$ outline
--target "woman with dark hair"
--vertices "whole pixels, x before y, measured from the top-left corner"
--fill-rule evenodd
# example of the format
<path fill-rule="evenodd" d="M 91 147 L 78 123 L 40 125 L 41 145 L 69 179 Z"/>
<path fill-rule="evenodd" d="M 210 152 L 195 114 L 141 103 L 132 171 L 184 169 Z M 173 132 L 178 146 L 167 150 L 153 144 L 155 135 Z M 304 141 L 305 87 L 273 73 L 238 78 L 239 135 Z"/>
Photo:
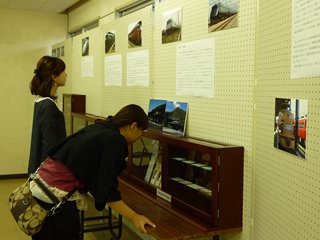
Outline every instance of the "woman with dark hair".
<path fill-rule="evenodd" d="M 59 58 L 47 56 L 43 56 L 38 62 L 36 67 L 32 81 L 30 83 L 31 94 L 36 95 L 34 109 L 32 132 L 31 144 L 28 168 L 28 174 L 34 173 L 46 157 L 48 149 L 55 144 L 66 137 L 66 133 L 64 115 L 58 108 L 56 104 L 57 92 L 58 87 L 65 85 L 67 75 L 65 71 L 66 67 L 65 63 Z"/>
<path fill-rule="evenodd" d="M 33 239 L 42 240 L 79 240 L 80 219 L 79 218 L 79 209 L 85 205 L 84 192 L 89 192 L 95 200 L 95 207 L 98 211 L 102 211 L 106 206 L 106 204 L 120 214 L 133 222 L 136 228 L 146 234 L 145 224 L 155 226 L 148 218 L 135 212 L 121 200 L 121 195 L 118 189 L 118 176 L 126 167 L 126 158 L 128 154 L 128 145 L 134 142 L 141 137 L 142 133 L 148 126 L 148 117 L 142 108 L 137 105 L 131 104 L 124 107 L 114 116 L 109 116 L 107 119 L 88 126 L 78 131 L 48 150 L 48 157 L 35 176 L 46 186 L 46 188 L 50 191 L 59 199 L 75 189 L 77 190 L 62 207 L 62 211 L 54 215 L 48 217 L 44 226 L 39 233 L 33 236 Z M 33 180 L 30 185 L 33 196 L 39 199 L 39 203 L 49 210 L 54 206 L 52 202 Z"/>

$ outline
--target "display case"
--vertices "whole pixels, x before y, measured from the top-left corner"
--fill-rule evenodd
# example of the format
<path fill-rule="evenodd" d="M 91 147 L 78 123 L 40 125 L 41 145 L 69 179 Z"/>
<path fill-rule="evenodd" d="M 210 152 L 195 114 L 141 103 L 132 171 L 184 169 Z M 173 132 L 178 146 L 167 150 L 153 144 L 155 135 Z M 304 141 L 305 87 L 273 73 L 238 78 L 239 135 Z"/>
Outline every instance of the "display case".
<path fill-rule="evenodd" d="M 242 226 L 243 171 L 243 147 L 219 143 L 215 143 L 189 138 L 177 137 L 159 132 L 150 130 L 145 130 L 142 137 L 129 147 L 129 153 L 127 161 L 127 167 L 120 178 L 125 181 L 134 184 L 134 187 L 147 192 L 151 197 L 158 198 L 167 202 L 164 206 L 172 212 L 190 219 L 197 222 L 206 224 L 218 229 L 223 229 Z"/>
<path fill-rule="evenodd" d="M 85 95 L 77 94 L 63 94 L 63 111 L 65 120 L 67 136 L 74 132 L 73 131 L 74 125 L 72 115 L 72 113 L 80 113 L 84 114 L 86 111 L 86 97 Z"/>

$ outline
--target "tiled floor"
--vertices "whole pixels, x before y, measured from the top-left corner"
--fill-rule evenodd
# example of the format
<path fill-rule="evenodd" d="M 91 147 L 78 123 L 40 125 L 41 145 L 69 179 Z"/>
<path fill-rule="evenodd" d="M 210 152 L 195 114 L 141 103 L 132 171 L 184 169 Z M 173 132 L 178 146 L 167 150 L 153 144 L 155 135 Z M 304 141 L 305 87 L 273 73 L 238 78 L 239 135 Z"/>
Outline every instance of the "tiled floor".
<path fill-rule="evenodd" d="M 13 240 L 30 240 L 31 238 L 23 233 L 18 227 L 12 217 L 8 209 L 8 197 L 10 193 L 13 189 L 17 187 L 25 181 L 20 179 L 18 180 L 0 180 L 0 217 L 1 221 L 0 228 L 0 239 Z M 105 231 L 85 233 L 84 240 L 110 240 L 111 235 L 106 229 Z M 141 238 L 139 237 L 127 227 L 123 224 L 123 228 L 121 240 L 141 240 Z M 90 206 L 87 214 L 91 215 L 94 214 L 99 214 L 94 211 Z"/>

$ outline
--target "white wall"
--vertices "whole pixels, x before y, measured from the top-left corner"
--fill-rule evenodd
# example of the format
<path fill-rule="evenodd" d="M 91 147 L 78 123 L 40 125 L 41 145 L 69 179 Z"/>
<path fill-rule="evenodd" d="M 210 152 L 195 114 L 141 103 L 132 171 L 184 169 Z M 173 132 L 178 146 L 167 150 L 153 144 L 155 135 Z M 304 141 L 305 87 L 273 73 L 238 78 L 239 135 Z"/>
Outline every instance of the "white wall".
<path fill-rule="evenodd" d="M 215 38 L 216 48 L 215 70 L 216 92 L 215 98 L 197 98 L 187 97 L 179 100 L 190 102 L 190 110 L 187 135 L 215 141 L 227 142 L 245 147 L 243 215 L 243 232 L 223 235 L 222 240 L 246 240 L 319 239 L 320 180 L 319 147 L 319 77 L 292 81 L 290 77 L 291 11 L 291 1 L 260 1 L 240 0 L 239 26 L 234 29 L 208 34 L 203 23 L 207 21 L 207 0 L 195 1 L 183 0 L 157 1 L 153 24 L 152 47 L 152 83 L 145 96 L 141 88 L 131 88 L 108 89 L 103 86 L 103 31 L 114 28 L 120 31 L 132 20 L 140 17 L 134 14 L 115 23 L 112 18 L 114 8 L 128 1 L 111 1 L 96 0 L 88 2 L 69 15 L 69 29 L 73 29 L 93 19 L 101 17 L 99 28 L 76 37 L 70 50 L 71 59 L 79 57 L 81 37 L 90 36 L 92 40 L 96 77 L 92 79 L 82 79 L 79 75 L 79 59 L 72 61 L 72 86 L 70 90 L 87 94 L 89 112 L 99 114 L 108 114 L 129 99 L 139 103 L 148 98 L 151 92 L 151 97 L 176 100 L 174 85 L 175 75 L 175 56 L 176 42 L 164 46 L 160 44 L 160 32 L 161 12 L 179 5 L 183 7 L 183 42 L 207 38 Z M 49 17 L 34 13 L 0 11 L 0 31 L 3 35 L 0 40 L 1 54 L 1 96 L 0 109 L 3 119 L 0 129 L 2 138 L 0 140 L 0 174 L 25 172 L 29 145 L 31 127 L 32 98 L 28 90 L 28 86 L 36 60 L 45 52 L 50 53 L 49 45 L 63 40 L 66 20 L 45 22 Z M 273 148 L 273 134 L 274 102 L 275 97 L 309 99 L 310 133 L 308 133 L 307 159 L 303 160 Z M 45 35 L 37 30 L 39 24 L 45 26 Z M 53 26 L 64 28 L 57 32 L 51 32 Z M 119 39 L 120 45 L 124 46 L 125 39 Z M 117 95 L 119 101 L 115 102 L 112 95 Z M 125 55 L 125 50 L 120 48 L 120 53 Z M 29 26 L 22 26 L 29 22 Z"/>
<path fill-rule="evenodd" d="M 0 140 L 0 175 L 15 174 L 26 173 L 29 155 L 34 97 L 30 94 L 29 83 L 33 76 L 33 72 L 40 57 L 44 55 L 51 55 L 51 45 L 66 38 L 67 26 L 67 16 L 58 14 L 33 12 L 34 11 L 24 11 L 0 9 L 0 30 L 1 34 L 0 41 L 0 64 L 1 62 L 0 93 L 1 98 L 0 105 L 0 109 L 2 120 L 0 126 L 1 137 Z"/>
<path fill-rule="evenodd" d="M 309 6 L 316 11 L 317 0 L 311 1 L 271 0 L 267 1 L 257 1 L 259 9 L 257 20 L 257 29 L 256 80 L 256 94 L 255 133 L 254 137 L 255 147 L 255 165 L 254 220 L 253 239 L 264 240 L 282 240 L 286 239 L 313 240 L 320 240 L 320 156 L 319 151 L 320 127 L 320 76 L 291 79 L 291 42 L 298 33 L 292 33 L 293 28 L 293 22 L 297 20 L 294 12 L 305 13 L 305 29 L 309 29 L 307 21 L 311 21 L 319 26 L 319 20 L 314 22 L 313 13 L 308 10 Z M 275 98 L 304 99 L 308 100 L 307 134 L 305 159 L 273 147 L 273 134 L 275 114 Z M 312 36 L 303 33 L 302 43 Z M 313 59 L 318 61 L 319 70 L 319 54 L 315 54 Z M 314 51 L 319 53 L 319 41 Z M 319 32 L 314 31 L 319 37 Z M 306 49 L 311 46 L 306 45 Z"/>
<path fill-rule="evenodd" d="M 150 7 L 142 9 L 119 19 L 114 18 L 114 8 L 118 7 L 129 1 L 110 1 L 96 0 L 88 2 L 80 8 L 70 14 L 69 19 L 69 28 L 72 29 L 93 19 L 100 18 L 99 27 L 93 30 L 85 32 L 73 38 L 72 57 L 72 92 L 86 94 L 87 98 L 87 112 L 105 116 L 114 113 L 125 104 L 134 103 L 141 105 L 147 111 L 149 98 L 156 98 L 177 101 L 185 101 L 189 103 L 189 111 L 187 127 L 187 135 L 211 141 L 215 141 L 244 146 L 245 150 L 244 175 L 243 216 L 243 231 L 239 233 L 224 234 L 223 239 L 228 240 L 245 240 L 250 239 L 251 230 L 252 183 L 253 147 L 252 143 L 253 127 L 255 56 L 255 40 L 256 6 L 255 1 L 245 0 L 240 2 L 238 27 L 213 33 L 208 33 L 208 0 L 199 1 L 179 0 L 155 1 L 155 9 L 153 14 Z M 175 91 L 176 84 L 176 48 L 178 44 L 191 42 L 200 39 L 213 39 L 215 43 L 214 62 L 214 97 L 177 96 Z M 116 53 L 122 55 L 122 86 L 104 86 L 104 51 L 103 38 L 105 31 L 116 30 Z M 150 76 L 149 86 L 145 87 L 136 86 L 132 87 L 126 85 L 127 71 L 126 54 L 143 50 L 149 50 Z M 161 44 L 162 20 L 162 14 L 166 11 L 177 7 L 182 6 L 182 41 L 165 44 Z M 81 39 L 88 36 L 90 40 L 90 54 L 94 60 L 94 76 L 90 78 L 81 76 Z M 129 23 L 142 20 L 142 47 L 133 49 L 128 47 L 127 30 Z"/>

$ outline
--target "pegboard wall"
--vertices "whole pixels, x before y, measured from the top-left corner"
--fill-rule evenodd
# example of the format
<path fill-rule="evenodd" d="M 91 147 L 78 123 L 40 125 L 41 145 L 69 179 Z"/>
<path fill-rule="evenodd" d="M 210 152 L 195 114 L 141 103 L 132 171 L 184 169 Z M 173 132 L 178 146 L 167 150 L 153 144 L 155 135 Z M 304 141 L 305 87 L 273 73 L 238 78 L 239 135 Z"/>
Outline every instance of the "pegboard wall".
<path fill-rule="evenodd" d="M 219 239 L 250 239 L 250 226 L 252 158 L 253 101 L 254 89 L 255 13 L 255 3 L 251 1 L 239 1 L 238 27 L 220 31 L 208 33 L 208 1 L 164 1 L 156 5 L 155 13 L 154 48 L 155 64 L 153 97 L 177 101 L 185 101 L 189 103 L 189 111 L 186 135 L 212 141 L 222 142 L 244 146 L 245 150 L 243 215 L 243 231 L 239 234 L 226 234 Z M 214 39 L 214 55 L 214 97 L 209 98 L 199 97 L 176 96 L 175 82 L 176 76 L 176 48 L 179 43 L 194 41 L 201 39 Z M 181 42 L 161 44 L 161 20 L 163 12 L 177 7 L 182 7 L 182 33 Z"/>
<path fill-rule="evenodd" d="M 320 77 L 315 77 L 291 79 L 290 75 L 291 61 L 292 16 L 293 10 L 291 0 L 280 1 L 272 0 L 270 1 L 258 1 L 259 13 L 257 21 L 256 70 L 257 82 L 255 89 L 256 102 L 254 142 L 255 150 L 255 173 L 254 216 L 253 239 L 266 240 L 301 239 L 310 240 L 319 239 L 320 233 L 320 186 L 319 138 L 320 114 L 319 100 L 320 92 Z M 305 159 L 286 152 L 273 147 L 273 135 L 275 111 L 275 98 L 308 99 L 307 138 Z M 319 1 L 307 1 L 314 6 Z"/>
<path fill-rule="evenodd" d="M 189 109 L 186 135 L 206 140 L 244 146 L 245 150 L 244 178 L 243 219 L 243 232 L 222 235 L 219 239 L 228 240 L 247 240 L 251 238 L 251 226 L 253 158 L 254 104 L 255 80 L 255 43 L 256 5 L 255 1 L 245 0 L 239 1 L 238 26 L 230 29 L 208 33 L 208 1 L 170 0 L 160 1 L 156 0 L 154 8 L 148 7 L 118 19 L 110 18 L 110 13 L 106 12 L 108 20 L 102 19 L 99 27 L 72 38 L 72 47 L 67 54 L 71 55 L 72 74 L 67 79 L 72 82 L 69 92 L 87 94 L 87 112 L 94 114 L 106 116 L 114 113 L 121 107 L 129 103 L 135 103 L 140 105 L 147 111 L 150 97 L 175 101 L 184 101 L 189 103 Z M 214 92 L 213 97 L 176 96 L 176 50 L 178 44 L 191 42 L 202 39 L 212 39 L 214 43 Z M 104 34 L 108 31 L 116 31 L 116 52 L 110 55 L 122 54 L 122 86 L 104 86 Z M 149 86 L 145 87 L 135 86 L 131 87 L 126 85 L 127 70 L 126 59 L 128 53 L 143 50 L 149 50 L 149 67 L 150 77 Z M 182 7 L 182 34 L 181 41 L 166 44 L 162 44 L 161 40 L 163 12 L 177 7 Z M 90 41 L 89 53 L 94 59 L 94 77 L 81 78 L 81 45 L 83 37 L 89 37 Z M 128 24 L 142 20 L 142 47 L 129 49 L 127 37 Z M 117 1 L 110 1 L 115 7 L 117 7 Z M 96 12 L 102 15 L 100 7 Z"/>

